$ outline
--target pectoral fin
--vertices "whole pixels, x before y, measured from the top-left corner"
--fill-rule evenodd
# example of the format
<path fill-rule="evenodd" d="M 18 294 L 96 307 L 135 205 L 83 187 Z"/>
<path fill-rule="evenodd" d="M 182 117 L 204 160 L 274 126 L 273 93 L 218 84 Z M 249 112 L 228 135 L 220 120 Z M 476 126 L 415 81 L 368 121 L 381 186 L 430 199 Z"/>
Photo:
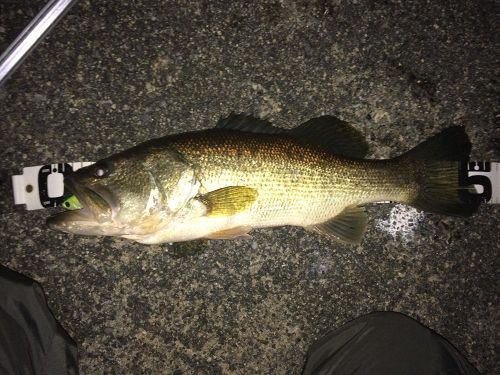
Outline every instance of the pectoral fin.
<path fill-rule="evenodd" d="M 208 193 L 197 198 L 207 206 L 207 216 L 230 216 L 244 211 L 251 207 L 251 206 L 256 200 L 258 196 L 257 190 L 244 186 L 231 186 L 223 188 Z"/>
<path fill-rule="evenodd" d="M 367 216 L 363 208 L 356 206 L 352 207 L 348 207 L 341 212 L 340 214 L 329 220 L 323 223 L 306 228 L 321 233 L 341 242 L 350 243 L 358 243 L 360 242 L 365 230 L 367 221 Z"/>
<path fill-rule="evenodd" d="M 241 227 L 237 227 L 212 233 L 211 234 L 206 236 L 205 238 L 210 239 L 226 239 L 245 238 L 247 239 L 252 237 L 247 233 L 252 229 L 252 228 L 248 226 L 239 226 Z"/>

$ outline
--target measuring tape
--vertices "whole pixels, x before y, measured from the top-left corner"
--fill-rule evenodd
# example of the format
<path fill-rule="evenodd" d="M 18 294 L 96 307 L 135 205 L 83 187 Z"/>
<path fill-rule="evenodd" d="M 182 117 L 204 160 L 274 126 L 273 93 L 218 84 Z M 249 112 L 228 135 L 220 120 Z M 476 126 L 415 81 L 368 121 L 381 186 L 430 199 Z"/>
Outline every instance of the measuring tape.
<path fill-rule="evenodd" d="M 14 197 L 14 204 L 19 205 L 24 204 L 27 210 L 33 210 L 60 206 L 72 193 L 65 191 L 63 180 L 65 176 L 83 167 L 93 164 L 95 162 L 75 162 L 73 163 L 61 163 L 39 166 L 25 167 L 22 174 L 12 176 L 12 182 Z M 465 163 L 461 166 L 467 173 L 467 184 L 472 184 L 476 186 L 477 194 L 465 193 L 474 195 L 474 199 L 479 199 L 486 203 L 496 204 L 500 203 L 500 163 L 496 162 L 481 161 Z"/>

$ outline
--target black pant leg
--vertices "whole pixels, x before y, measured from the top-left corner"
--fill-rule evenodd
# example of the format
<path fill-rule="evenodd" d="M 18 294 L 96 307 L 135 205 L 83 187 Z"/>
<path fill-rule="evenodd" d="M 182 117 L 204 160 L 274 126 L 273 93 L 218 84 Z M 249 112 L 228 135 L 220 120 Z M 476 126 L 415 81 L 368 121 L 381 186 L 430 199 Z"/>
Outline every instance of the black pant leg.
<path fill-rule="evenodd" d="M 356 319 L 328 334 L 310 347 L 303 375 L 337 375 L 344 374 L 354 375 L 369 374 L 373 375 L 436 374 L 480 374 L 477 370 L 462 356 L 454 346 L 441 336 L 414 320 L 400 313 L 388 312 L 375 312 Z"/>
<path fill-rule="evenodd" d="M 78 374 L 77 348 L 74 342 L 54 318 L 47 305 L 41 286 L 33 280 L 0 265 L 0 374 L 33 375 L 41 375 Z"/>

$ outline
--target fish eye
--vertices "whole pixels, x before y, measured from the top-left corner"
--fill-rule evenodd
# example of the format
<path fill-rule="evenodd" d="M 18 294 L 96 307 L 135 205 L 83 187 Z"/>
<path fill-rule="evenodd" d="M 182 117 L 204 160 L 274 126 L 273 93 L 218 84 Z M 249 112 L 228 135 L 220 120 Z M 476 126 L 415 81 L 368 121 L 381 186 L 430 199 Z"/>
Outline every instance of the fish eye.
<path fill-rule="evenodd" d="M 108 173 L 108 169 L 103 165 L 96 165 L 96 167 L 94 171 L 94 175 L 99 178 L 105 177 Z"/>

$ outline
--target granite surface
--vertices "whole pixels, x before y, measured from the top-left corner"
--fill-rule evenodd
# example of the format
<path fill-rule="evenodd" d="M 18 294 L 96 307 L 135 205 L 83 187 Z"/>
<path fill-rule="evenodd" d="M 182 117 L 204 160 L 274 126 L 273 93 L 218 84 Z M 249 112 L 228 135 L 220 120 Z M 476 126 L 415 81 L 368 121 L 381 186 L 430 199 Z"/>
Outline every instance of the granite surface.
<path fill-rule="evenodd" d="M 147 246 L 120 239 L 77 236 L 53 232 L 44 227 L 48 211 L 14 210 L 6 176 L 21 167 L 61 161 L 94 160 L 160 135 L 210 127 L 229 111 L 252 113 L 269 118 L 278 126 L 291 127 L 320 114 L 333 114 L 351 122 L 366 135 L 371 147 L 370 157 L 394 157 L 450 124 L 464 124 L 473 143 L 473 160 L 499 160 L 498 4 L 493 1 L 470 2 L 386 1 L 159 1 L 90 2 L 81 0 L 0 90 L 0 167 L 4 170 L 0 203 L 0 263 L 40 281 L 55 315 L 78 344 L 83 374 L 300 374 L 308 346 L 329 330 L 364 313 L 379 310 L 399 311 L 414 317 L 451 340 L 483 373 L 499 373 L 499 279 L 500 223 L 498 206 L 484 206 L 471 218 L 451 218 L 418 212 L 401 205 L 383 204 L 369 206 L 369 228 L 360 246 L 341 245 L 295 227 L 255 230 L 251 240 L 193 242 L 184 244 Z M 4 1 L 0 3 L 0 45 L 3 50 L 46 1 Z"/>

